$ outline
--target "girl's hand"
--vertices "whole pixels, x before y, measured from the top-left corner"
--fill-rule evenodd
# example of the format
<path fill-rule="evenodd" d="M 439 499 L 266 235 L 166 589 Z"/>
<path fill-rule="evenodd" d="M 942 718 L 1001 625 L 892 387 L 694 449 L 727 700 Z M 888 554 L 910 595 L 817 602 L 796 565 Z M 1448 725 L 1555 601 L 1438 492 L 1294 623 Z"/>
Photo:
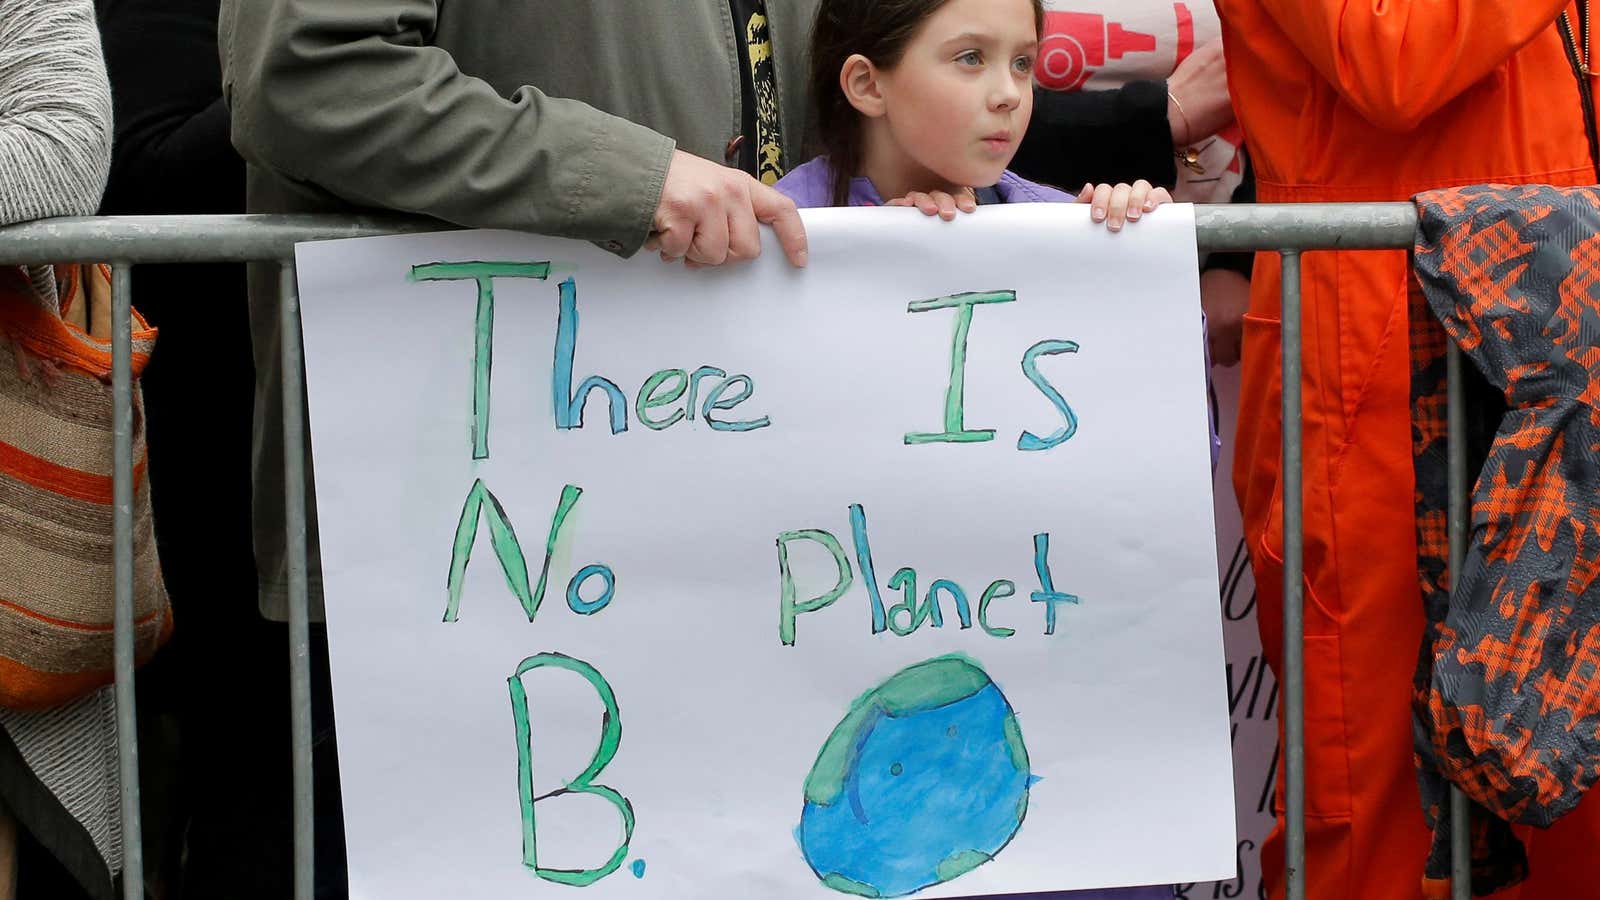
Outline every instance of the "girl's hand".
<path fill-rule="evenodd" d="M 958 211 L 969 213 L 975 212 L 977 208 L 976 199 L 969 193 L 963 192 L 957 197 L 942 191 L 934 191 L 929 193 L 913 192 L 904 197 L 885 202 L 885 206 L 914 207 L 930 216 L 937 215 L 945 221 L 953 221 Z"/>
<path fill-rule="evenodd" d="M 1136 221 L 1144 214 L 1152 211 L 1162 204 L 1172 202 L 1172 197 L 1165 188 L 1153 187 L 1148 181 L 1141 179 L 1132 185 L 1086 184 L 1077 197 L 1077 202 L 1092 204 L 1091 217 L 1094 222 L 1104 222 L 1111 232 L 1120 231 L 1125 223 Z"/>

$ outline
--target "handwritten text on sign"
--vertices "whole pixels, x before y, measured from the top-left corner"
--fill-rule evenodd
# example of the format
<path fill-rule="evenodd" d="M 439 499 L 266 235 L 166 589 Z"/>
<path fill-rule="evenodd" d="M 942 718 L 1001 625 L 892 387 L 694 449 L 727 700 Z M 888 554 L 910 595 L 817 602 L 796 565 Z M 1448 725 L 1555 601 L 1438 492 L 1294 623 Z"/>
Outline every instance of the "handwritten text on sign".
<path fill-rule="evenodd" d="M 666 269 L 653 260 L 618 261 L 583 244 L 496 233 L 420 236 L 302 246 L 299 253 L 321 533 L 353 886 L 358 896 L 521 896 L 579 889 L 597 896 L 946 896 L 1220 878 L 1234 867 L 1228 732 L 1212 555 L 1205 409 L 1190 211 L 1178 206 L 1141 223 L 1138 240 L 1103 234 L 1075 207 L 1011 207 L 944 224 L 879 210 L 810 213 L 812 266 L 797 272 L 776 257 L 709 273 Z M 550 591 L 567 610 L 539 615 Z"/>

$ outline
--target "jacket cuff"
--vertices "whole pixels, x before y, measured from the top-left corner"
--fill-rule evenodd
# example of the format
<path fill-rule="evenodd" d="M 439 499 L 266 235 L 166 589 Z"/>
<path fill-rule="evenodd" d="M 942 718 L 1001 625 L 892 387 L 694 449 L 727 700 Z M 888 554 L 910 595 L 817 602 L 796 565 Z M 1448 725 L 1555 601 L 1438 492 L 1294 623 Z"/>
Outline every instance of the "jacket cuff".
<path fill-rule="evenodd" d="M 572 221 L 602 223 L 602 236 L 594 241 L 602 249 L 626 258 L 637 252 L 648 238 L 676 146 L 674 139 L 619 117 L 601 113 L 595 121 L 579 183 L 568 210 Z"/>
<path fill-rule="evenodd" d="M 1151 153 L 1153 169 L 1142 176 L 1155 185 L 1173 189 L 1177 182 L 1176 162 L 1172 150 L 1171 128 L 1168 118 L 1168 87 L 1165 81 L 1136 80 L 1128 83 L 1118 90 L 1117 101 L 1123 108 L 1122 116 L 1130 125 L 1130 142 L 1137 147 L 1161 148 L 1159 153 Z"/>

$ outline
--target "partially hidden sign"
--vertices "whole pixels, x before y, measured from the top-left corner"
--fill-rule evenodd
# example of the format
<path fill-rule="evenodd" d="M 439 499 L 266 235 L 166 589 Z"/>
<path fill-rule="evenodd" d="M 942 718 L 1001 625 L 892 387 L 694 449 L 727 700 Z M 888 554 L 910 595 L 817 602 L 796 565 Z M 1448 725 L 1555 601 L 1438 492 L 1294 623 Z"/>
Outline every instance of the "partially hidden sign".
<path fill-rule="evenodd" d="M 990 207 L 949 224 L 904 209 L 808 211 L 810 266 L 796 271 L 770 245 L 758 262 L 691 272 L 644 255 L 625 262 L 583 243 L 504 233 L 448 233 L 301 245 L 298 249 L 320 536 L 352 890 L 355 897 L 796 898 L 959 896 L 1231 878 L 1235 865 L 1233 797 L 1212 512 L 1207 407 L 1192 208 L 1173 205 L 1114 235 L 1074 205 Z"/>

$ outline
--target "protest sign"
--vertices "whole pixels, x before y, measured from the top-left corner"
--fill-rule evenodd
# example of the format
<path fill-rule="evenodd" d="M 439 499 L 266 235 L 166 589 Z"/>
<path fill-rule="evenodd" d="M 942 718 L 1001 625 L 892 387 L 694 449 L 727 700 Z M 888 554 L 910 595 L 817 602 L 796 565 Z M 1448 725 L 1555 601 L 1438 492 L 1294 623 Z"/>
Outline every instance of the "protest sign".
<path fill-rule="evenodd" d="M 303 245 L 298 248 L 316 486 L 352 891 L 355 897 L 940 897 L 1229 878 L 1235 870 L 1235 838 L 1192 209 L 1168 206 L 1120 235 L 1091 224 L 1086 206 L 991 207 L 947 224 L 910 210 L 809 210 L 810 266 L 792 270 L 771 245 L 759 261 L 702 272 L 613 257 L 586 244 L 505 233 L 446 233 Z"/>

